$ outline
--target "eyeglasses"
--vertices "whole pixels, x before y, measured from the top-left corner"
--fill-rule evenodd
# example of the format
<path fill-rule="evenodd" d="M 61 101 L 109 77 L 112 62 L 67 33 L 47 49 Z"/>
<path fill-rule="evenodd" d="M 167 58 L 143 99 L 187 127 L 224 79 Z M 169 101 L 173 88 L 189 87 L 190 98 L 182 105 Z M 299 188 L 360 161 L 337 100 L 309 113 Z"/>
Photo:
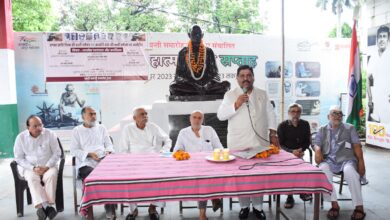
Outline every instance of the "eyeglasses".
<path fill-rule="evenodd" d="M 337 116 L 341 116 L 341 117 L 345 115 L 341 112 L 342 111 L 338 112 L 335 111 L 331 113 L 331 115 L 336 117 Z"/>
<path fill-rule="evenodd" d="M 42 124 L 38 124 L 40 125 L 30 125 L 29 127 L 36 129 L 39 128 L 43 128 L 44 125 Z"/>

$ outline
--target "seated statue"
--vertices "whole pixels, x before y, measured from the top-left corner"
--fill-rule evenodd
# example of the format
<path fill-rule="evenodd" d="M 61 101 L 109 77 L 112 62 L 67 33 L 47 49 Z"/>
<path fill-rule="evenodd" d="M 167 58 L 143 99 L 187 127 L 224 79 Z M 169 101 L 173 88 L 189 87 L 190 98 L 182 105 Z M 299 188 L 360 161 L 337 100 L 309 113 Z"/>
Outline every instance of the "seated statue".
<path fill-rule="evenodd" d="M 171 97 L 200 96 L 209 96 L 213 96 L 213 98 L 223 98 L 224 93 L 230 89 L 230 83 L 226 81 L 221 82 L 220 79 L 214 53 L 211 49 L 206 47 L 202 40 L 204 34 L 199 26 L 194 25 L 188 35 L 190 39 L 187 47 L 185 47 L 179 52 L 175 77 L 174 81 L 170 85 L 171 100 L 176 100 Z"/>

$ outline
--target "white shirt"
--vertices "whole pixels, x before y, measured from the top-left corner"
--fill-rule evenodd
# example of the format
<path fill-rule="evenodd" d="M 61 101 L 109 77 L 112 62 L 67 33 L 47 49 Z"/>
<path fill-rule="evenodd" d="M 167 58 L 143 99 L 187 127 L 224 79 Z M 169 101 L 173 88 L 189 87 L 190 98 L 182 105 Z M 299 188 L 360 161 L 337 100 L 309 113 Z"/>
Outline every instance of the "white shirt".
<path fill-rule="evenodd" d="M 158 153 L 164 151 L 170 151 L 171 146 L 172 142 L 168 135 L 159 127 L 155 123 L 147 122 L 144 129 L 140 129 L 137 127 L 135 122 L 134 122 L 124 127 L 122 133 L 120 145 L 121 152 L 136 153 Z"/>
<path fill-rule="evenodd" d="M 390 114 L 387 112 L 390 108 L 390 101 L 389 103 L 390 95 L 390 88 L 388 84 L 388 80 L 389 76 L 388 71 L 389 71 L 390 51 L 389 53 L 390 48 L 387 48 L 380 57 L 377 50 L 372 54 L 367 67 L 368 73 L 373 76 L 373 86 L 371 87 L 372 97 L 372 101 L 374 105 L 373 110 L 372 117 L 376 120 L 380 120 L 380 123 L 385 123 L 390 124 Z"/>
<path fill-rule="evenodd" d="M 192 152 L 211 151 L 218 148 L 222 149 L 223 147 L 216 132 L 212 127 L 208 126 L 204 126 L 202 125 L 199 131 L 200 138 L 199 136 L 198 138 L 192 129 L 191 126 L 181 129 L 178 136 L 174 150 L 174 152 L 179 150 L 183 150 L 188 152 Z"/>
<path fill-rule="evenodd" d="M 227 92 L 218 110 L 217 117 L 221 120 L 228 120 L 228 127 L 227 144 L 228 148 L 235 150 L 260 146 L 264 147 L 269 145 L 269 129 L 276 130 L 276 115 L 265 91 L 254 87 L 250 95 L 248 103 L 250 112 L 248 112 L 248 108 L 246 103 L 244 103 L 235 111 L 234 104 L 237 99 L 243 93 L 242 88 L 238 87 Z M 258 137 L 255 133 L 252 127 L 252 123 L 256 131 L 262 138 Z M 261 138 L 267 139 L 265 141 Z"/>
<path fill-rule="evenodd" d="M 110 137 L 106 128 L 102 125 L 97 124 L 94 127 L 88 128 L 81 124 L 73 129 L 72 133 L 72 137 L 70 149 L 70 153 L 77 158 L 77 167 L 89 166 L 93 168 L 97 166 L 98 162 L 88 157 L 88 153 L 93 152 L 97 153 L 99 155 L 104 155 L 105 152 L 114 152 L 113 145 L 111 141 Z"/>
<path fill-rule="evenodd" d="M 35 138 L 31 136 L 28 130 L 21 132 L 16 138 L 14 148 L 15 162 L 24 169 L 33 170 L 34 166 L 38 166 L 55 167 L 61 156 L 61 151 L 55 133 L 49 130 L 44 128 L 42 132 L 39 136 Z"/>

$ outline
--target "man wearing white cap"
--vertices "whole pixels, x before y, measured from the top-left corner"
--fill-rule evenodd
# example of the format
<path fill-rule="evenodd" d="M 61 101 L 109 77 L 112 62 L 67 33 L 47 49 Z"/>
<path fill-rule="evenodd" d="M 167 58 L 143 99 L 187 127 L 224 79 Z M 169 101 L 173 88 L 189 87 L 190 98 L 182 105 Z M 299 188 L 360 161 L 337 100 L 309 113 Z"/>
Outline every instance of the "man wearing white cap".
<path fill-rule="evenodd" d="M 191 125 L 187 127 L 180 130 L 173 152 L 180 150 L 191 152 L 213 151 L 215 149 L 224 149 L 215 130 L 210 126 L 206 126 L 202 125 L 204 120 L 204 114 L 200 110 L 196 110 L 191 113 L 190 118 L 190 123 Z M 205 220 L 208 218 L 206 217 L 207 199 L 202 201 L 198 201 L 198 206 L 200 213 L 200 220 Z M 220 208 L 222 204 L 220 199 L 213 199 L 212 202 L 214 212 Z"/>
<path fill-rule="evenodd" d="M 318 165 L 319 163 L 319 168 L 323 170 L 327 176 L 330 182 L 332 182 L 333 174 L 344 172 L 344 177 L 348 184 L 352 199 L 352 202 L 355 208 L 351 218 L 353 220 L 362 220 L 365 216 L 362 197 L 360 178 L 364 176 L 365 172 L 365 166 L 362 149 L 359 138 L 355 129 L 351 124 L 344 123 L 342 122 L 343 114 L 338 106 L 331 106 L 328 116 L 329 122 L 328 124 L 321 127 L 314 141 L 315 149 L 315 160 Z M 338 219 L 340 208 L 337 201 L 337 196 L 334 187 L 331 195 L 324 195 L 325 200 L 331 201 L 332 206 L 327 215 L 328 219 Z"/>

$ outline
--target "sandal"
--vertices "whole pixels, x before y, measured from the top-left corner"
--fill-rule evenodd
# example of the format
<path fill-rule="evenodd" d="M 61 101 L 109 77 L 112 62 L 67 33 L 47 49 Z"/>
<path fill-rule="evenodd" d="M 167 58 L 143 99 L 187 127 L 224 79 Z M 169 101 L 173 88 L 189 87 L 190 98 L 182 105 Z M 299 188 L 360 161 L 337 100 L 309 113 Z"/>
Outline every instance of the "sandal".
<path fill-rule="evenodd" d="M 312 194 L 300 194 L 300 198 L 304 201 L 311 201 L 312 199 Z"/>
<path fill-rule="evenodd" d="M 340 208 L 333 208 L 333 207 L 328 211 L 327 216 L 327 218 L 330 220 L 334 220 L 338 218 L 339 214 Z"/>
<path fill-rule="evenodd" d="M 363 211 L 359 209 L 355 209 L 353 212 L 352 217 L 351 215 L 351 220 L 364 220 L 364 219 L 366 215 L 367 214 Z M 360 218 L 356 217 L 358 215 L 356 214 L 361 214 L 361 217 Z"/>
<path fill-rule="evenodd" d="M 289 209 L 293 208 L 295 203 L 294 198 L 291 196 L 292 197 L 288 196 L 284 205 L 284 208 Z"/>

